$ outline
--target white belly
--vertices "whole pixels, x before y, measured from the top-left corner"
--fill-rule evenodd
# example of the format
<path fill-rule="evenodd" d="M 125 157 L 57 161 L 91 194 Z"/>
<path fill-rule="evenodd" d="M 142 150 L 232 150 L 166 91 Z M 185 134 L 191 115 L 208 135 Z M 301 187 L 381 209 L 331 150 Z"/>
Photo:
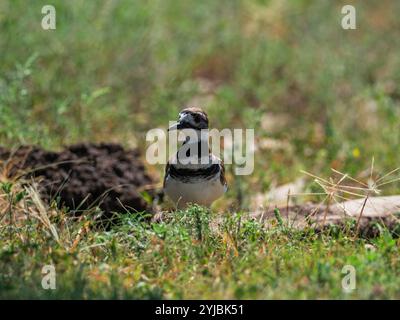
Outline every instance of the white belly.
<path fill-rule="evenodd" d="M 218 174 L 215 179 L 202 181 L 197 181 L 193 183 L 187 183 L 176 180 L 169 177 L 166 179 L 165 186 L 164 190 L 167 195 L 175 204 L 178 208 L 182 208 L 186 207 L 190 203 L 194 203 L 205 206 L 209 206 L 217 199 L 223 195 L 226 189 L 221 183 Z"/>

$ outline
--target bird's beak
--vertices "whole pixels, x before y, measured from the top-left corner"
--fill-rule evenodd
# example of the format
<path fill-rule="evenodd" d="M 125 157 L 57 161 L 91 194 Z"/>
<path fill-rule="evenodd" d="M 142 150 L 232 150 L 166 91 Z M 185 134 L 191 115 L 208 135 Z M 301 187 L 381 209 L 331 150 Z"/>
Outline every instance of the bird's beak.
<path fill-rule="evenodd" d="M 171 125 L 168 129 L 168 131 L 172 131 L 181 129 L 182 127 L 181 123 L 179 122 L 174 123 L 176 124 Z"/>

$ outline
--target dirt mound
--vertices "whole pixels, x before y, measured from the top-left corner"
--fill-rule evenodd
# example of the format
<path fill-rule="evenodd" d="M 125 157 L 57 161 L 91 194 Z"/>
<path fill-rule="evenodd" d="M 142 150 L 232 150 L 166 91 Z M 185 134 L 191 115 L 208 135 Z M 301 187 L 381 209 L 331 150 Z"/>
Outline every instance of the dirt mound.
<path fill-rule="evenodd" d="M 34 177 L 39 179 L 39 190 L 45 200 L 57 199 L 61 205 L 66 206 L 72 210 L 82 210 L 98 206 L 103 210 L 106 217 L 110 217 L 113 212 L 125 211 L 123 206 L 131 211 L 144 211 L 150 209 L 139 192 L 138 188 L 154 183 L 145 170 L 144 166 L 139 157 L 139 153 L 135 150 L 126 150 L 118 144 L 105 143 L 96 145 L 90 143 L 73 145 L 59 152 L 50 152 L 37 147 L 23 146 L 13 152 L 0 148 L 0 159 L 6 162 L 8 175 L 12 176 L 24 172 L 25 177 Z"/>

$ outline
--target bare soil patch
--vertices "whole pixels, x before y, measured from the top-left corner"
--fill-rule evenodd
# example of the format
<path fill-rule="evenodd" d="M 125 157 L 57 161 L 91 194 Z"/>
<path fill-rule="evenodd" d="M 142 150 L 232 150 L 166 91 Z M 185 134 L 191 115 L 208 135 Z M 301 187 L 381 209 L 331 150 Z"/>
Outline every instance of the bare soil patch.
<path fill-rule="evenodd" d="M 147 173 L 137 150 L 126 150 L 118 144 L 107 143 L 99 144 L 83 143 L 67 147 L 59 152 L 48 151 L 36 146 L 22 146 L 12 151 L 0 147 L 0 158 L 4 166 L 3 172 L 9 177 L 21 175 L 25 178 L 34 178 L 38 183 L 38 188 L 44 200 L 48 201 L 57 200 L 60 205 L 65 206 L 77 213 L 98 206 L 103 212 L 105 217 L 111 217 L 113 212 L 122 212 L 127 209 L 132 212 L 150 210 L 149 206 L 140 194 L 140 189 L 153 183 L 152 179 Z"/>

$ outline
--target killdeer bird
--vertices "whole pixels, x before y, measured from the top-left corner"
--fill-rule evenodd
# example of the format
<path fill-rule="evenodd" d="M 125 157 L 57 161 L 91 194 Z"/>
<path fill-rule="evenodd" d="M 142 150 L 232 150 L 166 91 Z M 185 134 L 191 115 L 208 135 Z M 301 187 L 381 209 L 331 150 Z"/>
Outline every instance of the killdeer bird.
<path fill-rule="evenodd" d="M 164 181 L 163 185 L 165 194 L 173 201 L 178 208 L 184 208 L 190 203 L 195 203 L 205 206 L 209 206 L 226 192 L 227 188 L 224 172 L 224 166 L 221 160 L 210 152 L 208 142 L 208 133 L 205 138 L 201 130 L 208 129 L 208 117 L 206 113 L 199 108 L 190 107 L 183 110 L 179 113 L 179 121 L 167 130 L 183 130 L 186 137 L 185 141 L 174 156 L 169 160 L 166 166 Z"/>

